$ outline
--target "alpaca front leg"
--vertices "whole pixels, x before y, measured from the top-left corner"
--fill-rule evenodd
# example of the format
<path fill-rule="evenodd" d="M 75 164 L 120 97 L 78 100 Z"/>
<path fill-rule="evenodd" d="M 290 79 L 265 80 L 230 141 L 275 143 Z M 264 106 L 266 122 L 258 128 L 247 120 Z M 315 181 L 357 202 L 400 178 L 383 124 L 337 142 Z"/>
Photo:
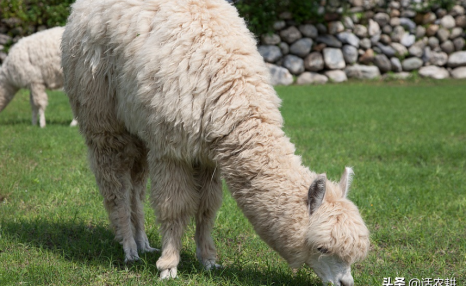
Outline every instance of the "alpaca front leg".
<path fill-rule="evenodd" d="M 196 212 L 199 200 L 199 196 L 197 190 L 192 166 L 183 162 L 166 159 L 149 160 L 154 162 L 151 177 L 152 184 L 151 201 L 160 224 L 160 232 L 162 236 L 162 254 L 156 264 L 159 271 L 161 279 L 174 278 L 177 276 L 177 267 L 180 260 L 181 238 L 189 220 Z"/>
<path fill-rule="evenodd" d="M 222 267 L 218 264 L 216 264 L 216 249 L 211 234 L 215 219 L 216 212 L 220 208 L 222 201 L 222 186 L 219 171 L 214 168 L 201 170 L 196 177 L 199 181 L 200 191 L 200 197 L 199 206 L 196 217 L 196 231 L 195 235 L 196 247 L 196 255 L 201 264 L 208 270 Z"/>
<path fill-rule="evenodd" d="M 45 90 L 45 86 L 41 84 L 31 84 L 30 89 L 30 102 L 32 110 L 32 125 L 37 125 L 37 118 L 39 115 L 39 124 L 42 129 L 46 126 L 45 111 L 46 107 L 48 103 L 48 98 Z"/>

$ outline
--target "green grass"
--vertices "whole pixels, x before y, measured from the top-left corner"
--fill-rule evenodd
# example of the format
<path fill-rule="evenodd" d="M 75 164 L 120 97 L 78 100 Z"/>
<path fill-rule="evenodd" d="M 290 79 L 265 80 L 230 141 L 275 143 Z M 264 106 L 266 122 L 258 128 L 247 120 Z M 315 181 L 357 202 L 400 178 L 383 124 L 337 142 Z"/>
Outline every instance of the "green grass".
<path fill-rule="evenodd" d="M 353 166 L 356 174 L 349 197 L 357 204 L 371 232 L 371 249 L 367 259 L 354 265 L 352 271 L 356 285 L 382 285 L 383 277 L 406 277 L 406 286 L 410 278 L 456 278 L 457 286 L 466 284 L 466 81 L 421 81 L 417 82 L 365 83 L 350 83 L 334 85 L 278 87 L 277 91 L 283 100 L 282 113 L 285 119 L 285 131 L 294 143 L 305 164 L 317 172 L 326 172 L 329 179 L 338 180 L 344 166 Z M 194 227 L 192 223 L 183 239 L 182 260 L 179 267 L 179 279 L 162 283 L 157 280 L 158 273 L 155 264 L 160 254 L 142 255 L 142 263 L 124 266 L 121 246 L 114 241 L 94 178 L 88 167 L 85 147 L 77 129 L 68 127 L 72 117 L 66 97 L 62 92 L 49 92 L 50 104 L 46 112 L 47 126 L 44 130 L 30 125 L 31 113 L 27 91 L 21 91 L 0 115 L 0 285 L 153 285 L 158 283 L 166 285 L 319 285 L 320 281 L 311 270 L 303 268 L 295 274 L 283 260 L 260 240 L 225 188 L 223 205 L 218 214 L 213 235 L 217 245 L 219 262 L 225 266 L 223 270 L 208 272 L 202 270 L 195 258 Z M 146 204 L 146 227 L 152 246 L 160 247 L 160 239 L 152 209 Z"/>

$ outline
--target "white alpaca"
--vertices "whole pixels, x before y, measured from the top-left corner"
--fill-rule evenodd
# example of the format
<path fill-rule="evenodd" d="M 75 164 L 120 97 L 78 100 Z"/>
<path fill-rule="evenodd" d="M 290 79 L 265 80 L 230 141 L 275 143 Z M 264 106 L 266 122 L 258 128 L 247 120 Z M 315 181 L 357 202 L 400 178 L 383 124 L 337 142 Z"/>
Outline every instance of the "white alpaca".
<path fill-rule="evenodd" d="M 352 263 L 365 257 L 369 247 L 369 233 L 355 205 L 346 198 L 350 183 L 351 169 L 346 169 L 339 184 L 334 183 L 302 166 L 300 157 L 293 154 L 296 150 L 282 130 L 282 119 L 279 109 L 280 100 L 270 84 L 268 71 L 256 47 L 255 41 L 235 9 L 223 0 L 159 0 L 103 1 L 79 0 L 73 5 L 62 43 L 65 88 L 88 146 L 90 162 L 117 238 L 122 243 L 126 261 L 138 259 L 138 251 L 152 251 L 144 231 L 142 203 L 147 176 L 151 178 L 151 201 L 156 213 L 162 237 L 162 254 L 157 263 L 161 278 L 176 277 L 180 258 L 181 238 L 190 217 L 195 216 L 197 257 L 207 269 L 216 267 L 216 252 L 211 234 L 216 212 L 221 205 L 222 195 L 220 173 L 225 180 L 232 195 L 261 238 L 280 254 L 294 269 L 304 264 L 310 265 L 324 282 L 332 282 L 336 285 L 353 285 L 350 267 Z"/>
<path fill-rule="evenodd" d="M 61 60 L 60 41 L 65 27 L 56 27 L 39 32 L 22 39 L 10 49 L 8 56 L 4 62 L 0 69 L 0 112 L 5 108 L 20 88 L 26 88 L 30 90 L 30 101 L 32 109 L 32 124 L 36 126 L 38 115 L 40 127 L 46 127 L 45 110 L 48 103 L 48 99 L 45 89 L 58 89 L 63 87 L 63 74 L 61 66 Z M 75 126 L 77 123 L 74 119 L 70 126 Z"/>

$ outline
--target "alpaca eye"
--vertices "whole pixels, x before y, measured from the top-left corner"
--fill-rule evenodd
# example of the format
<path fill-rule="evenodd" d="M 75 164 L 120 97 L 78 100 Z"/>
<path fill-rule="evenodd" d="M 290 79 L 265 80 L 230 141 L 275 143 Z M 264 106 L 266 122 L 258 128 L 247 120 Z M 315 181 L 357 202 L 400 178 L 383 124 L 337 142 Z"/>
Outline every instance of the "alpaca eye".
<path fill-rule="evenodd" d="M 328 249 L 321 247 L 317 248 L 317 250 L 323 254 L 324 254 L 328 253 Z"/>

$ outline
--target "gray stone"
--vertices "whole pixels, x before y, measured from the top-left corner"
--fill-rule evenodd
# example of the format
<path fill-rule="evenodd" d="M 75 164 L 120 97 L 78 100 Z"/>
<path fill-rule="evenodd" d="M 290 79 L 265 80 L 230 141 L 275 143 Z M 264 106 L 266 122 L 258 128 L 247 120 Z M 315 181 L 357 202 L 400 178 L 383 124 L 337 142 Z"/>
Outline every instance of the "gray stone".
<path fill-rule="evenodd" d="M 320 34 L 326 34 L 327 32 L 327 28 L 324 24 L 320 23 L 319 22 L 316 26 L 317 29 Z"/>
<path fill-rule="evenodd" d="M 435 48 L 439 47 L 439 40 L 435 37 L 430 37 L 428 40 L 428 44 L 432 49 L 436 49 Z"/>
<path fill-rule="evenodd" d="M 424 49 L 424 50 L 423 54 L 421 58 L 426 65 L 427 65 L 429 64 L 426 64 L 430 62 L 431 54 L 432 56 L 432 51 L 430 47 L 428 46 L 427 45 Z"/>
<path fill-rule="evenodd" d="M 297 83 L 298 85 L 315 84 L 325 84 L 328 80 L 329 79 L 325 76 L 317 73 L 311 72 L 303 72 L 297 79 Z"/>
<path fill-rule="evenodd" d="M 371 43 L 370 39 L 366 38 L 364 38 L 360 40 L 359 44 L 361 48 L 366 49 L 370 49 L 372 47 L 372 43 Z"/>
<path fill-rule="evenodd" d="M 304 70 L 304 60 L 296 56 L 292 55 L 288 54 L 290 55 L 286 55 L 283 60 L 283 66 L 289 70 L 292 74 L 299 74 L 303 72 Z"/>
<path fill-rule="evenodd" d="M 391 46 L 396 52 L 396 55 L 402 57 L 408 54 L 408 51 L 406 47 L 401 44 L 397 43 L 391 43 L 390 47 Z"/>
<path fill-rule="evenodd" d="M 437 18 L 435 14 L 436 13 L 431 12 L 427 12 L 423 17 L 422 19 L 422 23 L 425 24 L 429 24 L 434 23 Z"/>
<path fill-rule="evenodd" d="M 408 72 L 397 72 L 399 73 L 390 74 L 389 77 L 394 79 L 403 80 L 404 80 L 408 78 L 412 77 L 412 74 Z"/>
<path fill-rule="evenodd" d="M 402 61 L 402 66 L 404 71 L 411 71 L 419 69 L 423 64 L 423 62 L 420 58 L 414 57 L 410 58 L 408 58 Z"/>
<path fill-rule="evenodd" d="M 289 44 L 291 44 L 302 37 L 301 33 L 300 32 L 295 26 L 292 26 L 288 28 L 281 31 L 280 30 L 280 35 L 282 39 L 283 40 Z"/>
<path fill-rule="evenodd" d="M 457 16 L 455 22 L 455 24 L 457 27 L 466 28 L 466 15 L 461 15 L 463 16 Z"/>
<path fill-rule="evenodd" d="M 444 28 L 440 28 L 437 32 L 437 38 L 442 42 L 446 42 L 444 41 L 448 40 L 449 36 L 450 36 L 450 32 Z"/>
<path fill-rule="evenodd" d="M 391 34 L 393 30 L 392 26 L 388 25 L 386 25 L 382 27 L 382 32 L 385 34 Z"/>
<path fill-rule="evenodd" d="M 416 29 L 415 34 L 417 39 L 424 37 L 426 33 L 426 28 L 422 26 L 417 26 Z"/>
<path fill-rule="evenodd" d="M 319 43 L 324 43 L 325 45 L 330 47 L 341 48 L 342 44 L 339 40 L 332 35 L 328 35 L 328 34 L 326 35 L 321 35 L 316 38 L 316 41 Z"/>
<path fill-rule="evenodd" d="M 378 23 L 371 19 L 369 19 L 369 21 L 368 32 L 369 36 L 373 36 L 377 34 L 380 34 L 380 27 Z"/>
<path fill-rule="evenodd" d="M 466 79 L 466 67 L 459 67 L 457 68 L 452 70 L 451 72 L 451 76 L 456 79 Z"/>
<path fill-rule="evenodd" d="M 424 66 L 419 69 L 419 72 L 418 72 L 421 77 L 427 77 L 437 79 L 444 79 L 449 77 L 449 73 L 445 68 L 434 66 Z"/>
<path fill-rule="evenodd" d="M 0 34 L 0 43 L 1 45 L 5 45 L 11 41 L 12 41 L 12 37 L 9 36 L 5 34 Z"/>
<path fill-rule="evenodd" d="M 345 45 L 342 47 L 342 51 L 344 59 L 347 64 L 352 64 L 356 62 L 358 58 L 358 49 L 353 46 L 349 45 Z"/>
<path fill-rule="evenodd" d="M 293 77 L 289 71 L 285 68 L 277 66 L 272 64 L 266 63 L 266 64 L 269 69 L 269 70 L 271 77 L 271 84 L 274 85 L 289 85 L 293 83 Z"/>
<path fill-rule="evenodd" d="M 381 51 L 383 54 L 389 57 L 395 56 L 397 51 L 390 46 L 383 45 L 379 43 L 378 42 L 377 46 Z"/>
<path fill-rule="evenodd" d="M 0 63 L 3 63 L 7 57 L 7 54 L 4 52 L 0 52 Z"/>
<path fill-rule="evenodd" d="M 433 24 L 428 26 L 426 31 L 426 35 L 430 37 L 435 36 L 440 27 L 437 25 Z"/>
<path fill-rule="evenodd" d="M 380 37 L 380 42 L 383 44 L 387 45 L 391 43 L 391 39 L 388 35 L 384 34 L 383 33 Z"/>
<path fill-rule="evenodd" d="M 340 83 L 341 82 L 347 81 L 347 77 L 345 72 L 341 70 L 329 70 L 331 71 L 326 71 L 325 74 L 329 79 L 332 82 Z"/>
<path fill-rule="evenodd" d="M 273 27 L 276 30 L 283 30 L 281 29 L 285 28 L 286 24 L 285 21 L 281 20 L 274 22 Z"/>
<path fill-rule="evenodd" d="M 266 34 L 261 36 L 261 40 L 264 45 L 276 45 L 280 43 L 281 42 L 281 38 L 276 34 Z"/>
<path fill-rule="evenodd" d="M 321 53 L 317 52 L 311 52 L 304 60 L 304 65 L 305 69 L 310 71 L 314 71 L 314 72 L 322 70 L 324 67 L 324 61 Z"/>
<path fill-rule="evenodd" d="M 453 43 L 455 47 L 455 51 L 459 51 L 463 50 L 463 49 L 465 45 L 465 39 L 461 38 L 457 38 L 453 40 Z"/>
<path fill-rule="evenodd" d="M 359 47 L 359 39 L 355 34 L 348 32 L 342 32 L 337 35 L 338 40 L 345 44 L 349 44 L 357 48 Z"/>
<path fill-rule="evenodd" d="M 306 25 L 300 25 L 299 27 L 299 31 L 306 37 L 315 39 L 318 35 L 318 32 L 316 27 L 314 25 L 308 24 L 304 24 Z"/>
<path fill-rule="evenodd" d="M 384 26 L 388 24 L 390 19 L 390 16 L 388 14 L 379 12 L 375 16 L 374 14 L 374 19 L 380 26 Z"/>
<path fill-rule="evenodd" d="M 401 12 L 401 16 L 407 18 L 412 18 L 416 16 L 416 12 L 412 10 L 404 10 Z"/>
<path fill-rule="evenodd" d="M 450 13 L 451 15 L 455 17 L 455 16 L 464 15 L 465 13 L 465 8 L 460 5 L 454 5 L 451 10 Z"/>
<path fill-rule="evenodd" d="M 346 67 L 345 72 L 348 78 L 368 79 L 372 79 L 380 77 L 380 73 L 379 69 L 375 66 L 357 65 L 352 65 L 354 66 L 350 66 Z"/>
<path fill-rule="evenodd" d="M 377 43 L 379 42 L 381 34 L 379 33 L 380 34 L 376 34 L 372 36 L 371 37 L 370 39 L 373 46 Z"/>
<path fill-rule="evenodd" d="M 411 34 L 405 33 L 402 37 L 400 41 L 400 43 L 406 47 L 409 47 L 414 44 L 415 40 L 415 36 Z"/>
<path fill-rule="evenodd" d="M 457 67 L 462 66 L 466 66 L 466 51 L 457 51 L 459 52 L 455 52 L 450 55 L 447 63 L 448 67 L 454 68 Z"/>
<path fill-rule="evenodd" d="M 313 42 L 312 39 L 308 38 L 302 38 L 293 43 L 290 47 L 290 53 L 294 54 L 300 57 L 305 57 L 311 50 Z"/>
<path fill-rule="evenodd" d="M 449 37 L 450 39 L 454 39 L 460 37 L 463 33 L 463 29 L 459 27 L 456 27 L 452 29 Z"/>
<path fill-rule="evenodd" d="M 412 45 L 409 49 L 409 51 L 408 49 L 410 55 L 421 58 L 423 54 L 423 48 L 421 46 L 417 45 Z"/>
<path fill-rule="evenodd" d="M 389 1 L 389 7 L 393 9 L 400 9 L 401 6 L 399 2 L 391 1 Z"/>
<path fill-rule="evenodd" d="M 323 51 L 324 62 L 326 67 L 329 69 L 341 69 L 345 67 L 346 66 L 342 51 L 340 49 L 334 48 L 325 48 Z"/>
<path fill-rule="evenodd" d="M 396 26 L 393 31 L 391 35 L 391 38 L 393 42 L 400 42 L 402 38 L 406 32 L 402 26 Z"/>
<path fill-rule="evenodd" d="M 446 29 L 451 29 L 455 27 L 455 19 L 450 15 L 445 15 L 440 21 L 440 25 Z"/>
<path fill-rule="evenodd" d="M 452 41 L 448 40 L 448 41 L 443 42 L 440 46 L 442 50 L 443 51 L 447 53 L 448 54 L 450 54 L 454 52 L 455 51 L 455 47 Z"/>
<path fill-rule="evenodd" d="M 383 54 L 378 54 L 380 55 L 376 55 L 374 59 L 374 64 L 379 68 L 380 72 L 385 73 L 391 70 L 391 63 L 389 59 Z"/>
<path fill-rule="evenodd" d="M 343 25 L 348 29 L 353 29 L 354 25 L 353 20 L 348 16 L 344 16 L 343 19 Z"/>
<path fill-rule="evenodd" d="M 393 73 L 394 72 L 400 72 L 402 71 L 402 67 L 401 63 L 399 59 L 395 57 L 394 57 L 390 58 L 390 60 Z"/>
<path fill-rule="evenodd" d="M 276 61 L 282 57 L 282 53 L 279 47 L 270 45 L 262 45 L 258 47 L 258 50 L 259 52 L 266 62 L 268 62 L 272 63 Z"/>
<path fill-rule="evenodd" d="M 429 63 L 436 66 L 443 66 L 447 63 L 448 57 L 448 55 L 444 52 L 430 52 L 429 59 Z"/>
<path fill-rule="evenodd" d="M 416 27 L 416 25 L 411 19 L 407 18 L 400 18 L 400 25 L 404 27 L 411 33 L 415 33 Z"/>
<path fill-rule="evenodd" d="M 358 24 L 354 26 L 354 31 L 353 29 L 354 34 L 361 38 L 367 37 L 368 35 L 368 31 L 366 27 Z"/>
<path fill-rule="evenodd" d="M 437 18 L 441 19 L 442 18 L 446 15 L 447 15 L 447 11 L 445 9 L 441 8 L 436 10 Z"/>
<path fill-rule="evenodd" d="M 328 25 L 328 33 L 332 35 L 334 35 L 338 33 L 343 32 L 345 28 L 341 22 L 339 21 L 335 21 L 333 22 L 329 22 Z"/>
<path fill-rule="evenodd" d="M 400 25 L 400 18 L 394 17 L 390 19 L 390 26 L 395 27 Z"/>
<path fill-rule="evenodd" d="M 285 55 L 289 53 L 289 45 L 287 43 L 283 42 L 282 42 L 278 45 L 283 55 Z"/>

